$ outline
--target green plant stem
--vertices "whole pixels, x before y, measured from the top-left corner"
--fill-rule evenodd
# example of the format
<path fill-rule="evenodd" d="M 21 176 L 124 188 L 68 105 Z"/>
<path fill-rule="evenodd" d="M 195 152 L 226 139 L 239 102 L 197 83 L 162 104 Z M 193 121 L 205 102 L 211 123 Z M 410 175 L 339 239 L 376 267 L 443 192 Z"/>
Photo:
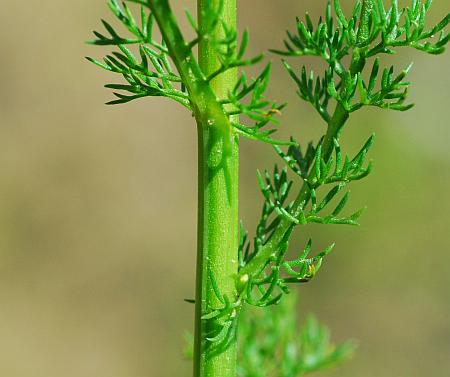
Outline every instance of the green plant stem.
<path fill-rule="evenodd" d="M 218 307 L 222 305 L 215 293 L 208 276 L 208 272 L 214 276 L 221 294 L 233 299 L 236 295 L 235 280 L 238 270 L 237 258 L 238 240 L 238 169 L 239 155 L 238 140 L 229 123 L 227 132 L 210 126 L 216 121 L 213 117 L 198 122 L 199 157 L 198 162 L 198 201 L 199 205 L 198 222 L 198 240 L 196 306 L 196 321 L 194 351 L 194 377 L 236 377 L 237 350 L 235 336 L 227 337 L 224 344 L 215 345 L 206 340 L 207 334 L 214 334 L 219 330 L 213 320 L 201 320 L 201 315 L 207 311 L 208 307 Z M 210 38 L 201 40 L 199 44 L 198 61 L 203 74 L 207 77 L 220 67 L 215 48 L 210 41 L 223 39 L 222 28 L 217 26 Z M 223 99 L 234 86 L 237 79 L 237 70 L 230 70 L 212 79 L 210 86 L 218 99 Z M 209 22 L 206 16 L 208 7 L 216 8 L 220 5 L 218 0 L 198 0 L 198 20 L 200 35 Z M 236 28 L 236 0 L 227 0 L 223 2 L 224 8 L 222 21 L 228 28 Z"/>
<path fill-rule="evenodd" d="M 196 297 L 194 352 L 194 377 L 236 377 L 236 341 L 234 335 L 217 345 L 205 339 L 218 333 L 222 324 L 200 318 L 211 308 L 219 308 L 223 305 L 217 296 L 208 275 L 213 275 L 221 294 L 233 299 L 236 295 L 235 280 L 238 270 L 237 258 L 238 238 L 238 194 L 237 190 L 238 174 L 238 148 L 237 137 L 233 142 L 230 149 L 225 153 L 223 146 L 223 134 L 215 129 L 199 123 L 198 132 L 199 153 L 198 158 L 198 203 L 198 243 Z"/>
<path fill-rule="evenodd" d="M 198 168 L 198 241 L 195 328 L 194 355 L 194 377 L 236 377 L 237 346 L 235 336 L 226 337 L 223 344 L 212 343 L 206 340 L 207 335 L 218 333 L 222 324 L 218 324 L 211 320 L 204 320 L 200 317 L 211 307 L 216 308 L 223 305 L 215 293 L 208 275 L 213 274 L 221 294 L 233 300 L 236 295 L 235 280 L 238 270 L 237 256 L 238 242 L 238 168 L 239 156 L 238 139 L 228 122 L 228 129 L 212 127 L 217 120 L 213 117 L 198 120 L 198 143 L 199 147 Z M 222 29 L 219 24 L 207 39 L 202 39 L 199 44 L 199 55 L 198 59 L 201 70 L 206 78 L 220 67 L 216 51 L 210 40 L 219 40 L 223 38 Z M 225 98 L 237 81 L 237 70 L 230 70 L 212 79 L 210 86 L 217 99 Z M 209 22 L 206 16 L 208 7 L 218 8 L 219 0 L 198 0 L 198 22 L 201 35 Z M 224 8 L 222 21 L 228 28 L 236 28 L 236 0 L 227 0 L 223 2 Z"/>

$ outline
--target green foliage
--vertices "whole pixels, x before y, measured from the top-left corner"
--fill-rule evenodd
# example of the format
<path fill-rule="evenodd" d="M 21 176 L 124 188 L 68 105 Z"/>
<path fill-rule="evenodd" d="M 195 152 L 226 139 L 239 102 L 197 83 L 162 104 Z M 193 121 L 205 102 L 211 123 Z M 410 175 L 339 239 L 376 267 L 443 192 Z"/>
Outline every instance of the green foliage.
<path fill-rule="evenodd" d="M 319 20 L 316 29 L 311 18 L 307 13 L 304 22 L 297 19 L 297 27 L 296 34 L 288 33 L 288 38 L 285 42 L 286 51 L 273 50 L 285 56 L 303 56 L 308 55 L 321 57 L 331 65 L 337 67 L 338 72 L 342 72 L 341 59 L 350 53 L 351 48 L 367 48 L 366 57 L 370 57 L 380 53 L 395 54 L 394 48 L 408 46 L 432 54 L 439 54 L 443 53 L 450 36 L 443 31 L 450 21 L 450 15 L 446 15 L 438 24 L 431 28 L 427 29 L 426 24 L 426 17 L 433 0 L 413 0 L 410 7 L 399 9 L 398 0 L 393 0 L 390 7 L 386 10 L 382 0 L 372 0 L 356 1 L 351 17 L 347 19 L 342 10 L 339 0 L 333 0 L 336 17 L 333 18 L 331 0 L 328 4 L 324 21 Z M 439 36 L 435 42 L 431 41 L 439 32 Z"/>
<path fill-rule="evenodd" d="M 336 346 L 330 342 L 328 330 L 311 315 L 307 317 L 302 326 L 298 329 L 297 320 L 295 295 L 291 295 L 290 299 L 284 300 L 280 305 L 268 309 L 262 312 L 249 309 L 245 309 L 241 317 L 239 331 L 240 344 L 238 359 L 239 363 L 238 372 L 238 377 L 297 377 L 337 365 L 351 357 L 354 349 L 354 343 L 346 342 Z"/>
<path fill-rule="evenodd" d="M 300 99 L 312 104 L 327 125 L 326 132 L 316 145 L 310 143 L 303 154 L 301 147 L 294 143 L 285 150 L 279 146 L 273 146 L 276 152 L 302 183 L 294 200 L 289 200 L 289 193 L 295 185 L 288 177 L 286 168 L 281 171 L 276 167 L 272 176 L 267 171 L 263 176 L 258 173 L 258 182 L 265 201 L 252 248 L 248 242 L 241 242 L 241 253 L 240 276 L 245 282 L 240 289 L 252 291 L 254 282 L 264 282 L 266 289 L 259 288 L 266 304 L 279 302 L 281 293 L 288 292 L 286 282 L 307 282 L 315 273 L 306 278 L 302 274 L 287 280 L 281 277 L 280 266 L 285 266 L 289 240 L 294 227 L 310 223 L 356 225 L 362 211 L 344 216 L 340 215 L 349 201 L 349 192 L 344 190 L 349 183 L 365 178 L 372 171 L 372 163 L 365 160 L 374 139 L 372 135 L 358 153 L 351 159 L 347 156 L 343 157 L 339 141 L 343 128 L 351 113 L 365 106 L 371 106 L 402 111 L 410 109 L 413 105 L 405 104 L 409 82 L 403 81 L 412 66 L 395 75 L 393 67 L 380 70 L 381 59 L 377 56 L 370 65 L 368 60 L 377 54 L 394 53 L 396 47 L 409 46 L 431 54 L 442 53 L 449 36 L 443 32 L 449 21 L 448 15 L 437 25 L 427 30 L 425 26 L 425 18 L 432 1 L 424 3 L 414 0 L 411 7 L 399 10 L 397 0 L 386 11 L 381 1 L 357 1 L 350 18 L 346 18 L 337 0 L 334 3 L 334 16 L 331 1 L 327 6 L 325 18 L 319 20 L 316 27 L 308 13 L 304 22 L 297 19 L 296 33 L 288 32 L 288 37 L 284 43 L 286 50 L 271 50 L 286 57 L 317 56 L 329 64 L 323 76 L 316 76 L 303 65 L 298 75 L 287 61 L 282 62 L 298 89 Z M 248 303 L 263 306 L 260 301 L 247 298 Z M 430 41 L 437 32 L 441 34 L 435 43 Z M 273 296 L 274 286 L 279 288 L 279 294 Z M 319 253 L 320 259 L 328 253 Z"/>
<path fill-rule="evenodd" d="M 222 104 L 228 106 L 227 115 L 244 115 L 255 122 L 254 126 L 250 127 L 234 121 L 233 125 L 236 129 L 238 133 L 252 140 L 257 140 L 276 145 L 290 145 L 295 143 L 276 140 L 269 137 L 277 130 L 275 129 L 263 130 L 264 127 L 271 122 L 277 124 L 275 117 L 284 108 L 285 104 L 278 105 L 269 101 L 265 100 L 263 95 L 267 88 L 269 81 L 271 69 L 271 64 L 268 64 L 258 77 L 249 83 L 246 74 L 243 72 L 233 90 L 229 95 L 227 99 L 221 101 Z M 243 102 L 248 97 L 250 97 L 249 101 Z"/>
<path fill-rule="evenodd" d="M 316 56 L 324 60 L 329 66 L 322 78 L 314 76 L 313 71 L 308 74 L 305 65 L 301 70 L 301 74 L 297 75 L 287 62 L 283 63 L 298 87 L 298 93 L 301 98 L 312 103 L 326 123 L 330 121 L 329 106 L 330 99 L 334 99 L 350 113 L 364 106 L 374 106 L 401 111 L 408 110 L 412 106 L 403 104 L 406 98 L 409 82 L 402 81 L 410 70 L 411 66 L 394 76 L 394 67 L 385 68 L 380 76 L 380 58 L 375 59 L 368 80 L 364 80 L 364 67 L 367 59 L 379 54 L 395 54 L 395 48 L 407 46 L 431 54 L 442 54 L 450 36 L 443 31 L 450 21 L 450 14 L 430 30 L 426 28 L 426 16 L 433 1 L 428 0 L 424 3 L 418 0 L 413 0 L 410 7 L 399 9 L 397 0 L 393 1 L 387 11 L 382 0 L 373 0 L 357 1 L 350 18 L 345 17 L 338 0 L 334 0 L 336 17 L 333 17 L 331 1 L 328 3 L 325 19 L 320 19 L 316 27 L 307 13 L 304 22 L 297 19 L 296 33 L 287 32 L 288 37 L 284 42 L 286 50 L 272 50 L 279 54 L 292 57 L 305 56 Z M 350 67 L 346 67 L 345 60 L 349 55 L 353 61 Z M 435 34 L 440 34 L 436 41 Z"/>
<path fill-rule="evenodd" d="M 117 46 L 120 52 L 113 52 L 105 57 L 102 62 L 92 58 L 86 58 L 105 70 L 121 74 L 128 84 L 107 84 L 107 88 L 128 92 L 132 95 L 126 95 L 119 93 L 114 93 L 118 99 L 108 102 L 108 104 L 123 104 L 135 99 L 150 96 L 161 96 L 170 98 L 180 103 L 185 107 L 190 108 L 189 96 L 182 84 L 182 80 L 172 67 L 167 47 L 163 40 L 160 44 L 153 37 L 154 18 L 152 14 L 148 14 L 142 4 L 140 8 L 140 23 L 136 21 L 129 7 L 123 1 L 122 8 L 116 0 L 109 0 L 108 5 L 115 16 L 133 36 L 133 38 L 121 37 L 110 24 L 103 20 L 102 22 L 109 36 L 94 32 L 97 39 L 90 42 L 95 45 L 112 45 Z M 138 44 L 139 60 L 125 45 Z"/>
<path fill-rule="evenodd" d="M 101 20 L 108 35 L 93 31 L 96 38 L 88 43 L 101 46 L 116 46 L 119 51 L 115 51 L 105 57 L 102 61 L 89 57 L 87 59 L 101 68 L 122 75 L 127 84 L 108 84 L 104 87 L 128 93 L 113 92 L 117 99 L 107 103 L 112 105 L 126 103 L 136 99 L 151 96 L 165 97 L 176 101 L 193 112 L 197 119 L 202 115 L 195 114 L 197 98 L 201 95 L 198 85 L 193 88 L 195 82 L 209 83 L 215 78 L 232 69 L 256 64 L 264 58 L 263 53 L 251 58 L 245 58 L 249 40 L 248 31 L 244 31 L 239 45 L 237 32 L 221 21 L 223 2 L 217 7 L 209 6 L 204 11 L 208 23 L 200 29 L 191 13 L 186 12 L 187 18 L 197 35 L 191 42 L 185 42 L 179 34 L 176 49 L 189 51 L 181 58 L 171 52 L 164 38 L 159 43 L 155 38 L 153 29 L 155 18 L 151 9 L 154 3 L 149 0 L 127 0 L 120 3 L 116 0 L 108 0 L 109 9 L 132 37 L 121 36 L 108 22 Z M 245 125 L 235 117 L 231 124 L 237 133 L 249 139 L 277 145 L 288 145 L 292 143 L 270 138 L 276 129 L 264 129 L 269 123 L 278 124 L 275 118 L 284 106 L 265 100 L 264 95 L 268 85 L 270 76 L 270 64 L 254 79 L 249 80 L 243 71 L 233 90 L 229 94 L 227 98 L 217 99 L 217 104 L 226 116 L 243 115 L 255 124 Z M 206 74 L 201 71 L 192 53 L 193 49 L 204 39 L 213 45 L 221 66 L 211 74 Z M 127 2 L 140 4 L 139 17 L 135 17 Z M 222 29 L 223 38 L 219 39 L 212 37 L 216 28 Z M 138 54 L 134 54 L 126 45 L 135 45 Z"/>
<path fill-rule="evenodd" d="M 334 139 L 335 159 L 329 158 L 326 163 L 322 156 L 322 144 L 315 148 L 310 143 L 304 156 L 298 146 L 290 146 L 285 154 L 280 147 L 275 147 L 276 151 L 296 175 L 304 181 L 303 187 L 309 200 L 304 199 L 293 213 L 295 202 L 287 200 L 294 182 L 288 178 L 287 167 L 280 171 L 276 165 L 272 175 L 266 171 L 263 175 L 258 172 L 259 186 L 265 200 L 263 205 L 261 217 L 256 229 L 256 233 L 252 245 L 248 239 L 247 233 L 242 228 L 239 255 L 240 270 L 245 270 L 246 266 L 264 250 L 265 246 L 275 230 L 281 226 L 282 222 L 290 223 L 288 230 L 277 246 L 277 252 L 262 262 L 254 273 L 245 275 L 240 298 L 253 305 L 262 307 L 278 303 L 284 293 L 289 293 L 288 283 L 304 283 L 313 278 L 320 267 L 324 257 L 330 253 L 334 244 L 312 258 L 308 258 L 312 244 L 311 239 L 297 259 L 290 261 L 285 260 L 290 238 L 294 227 L 310 223 L 355 225 L 363 210 L 360 210 L 347 216 L 340 215 L 351 195 L 348 190 L 338 201 L 336 198 L 350 182 L 362 179 L 370 173 L 373 164 L 365 164 L 366 156 L 373 143 L 373 137 L 370 137 L 359 152 L 351 159 L 343 156 L 338 141 Z M 321 200 L 317 199 L 317 190 L 323 186 L 331 186 Z M 323 215 L 323 211 L 332 206 L 329 214 Z M 314 172 L 311 178 L 309 172 Z"/>

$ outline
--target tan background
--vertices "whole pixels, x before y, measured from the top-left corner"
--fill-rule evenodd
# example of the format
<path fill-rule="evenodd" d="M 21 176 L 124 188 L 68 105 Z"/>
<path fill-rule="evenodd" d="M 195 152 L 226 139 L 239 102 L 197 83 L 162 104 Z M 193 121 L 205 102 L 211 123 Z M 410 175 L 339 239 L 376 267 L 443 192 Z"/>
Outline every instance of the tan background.
<path fill-rule="evenodd" d="M 83 61 L 83 55 L 99 56 L 108 50 L 83 45 L 93 27 L 99 29 L 99 18 L 111 18 L 103 1 L 35 1 L 0 0 L 0 375 L 7 377 L 189 377 L 190 364 L 182 359 L 182 332 L 191 328 L 192 308 L 182 300 L 193 295 L 195 245 L 196 141 L 193 119 L 180 107 L 162 99 L 145 99 L 126 106 L 107 107 L 102 104 L 112 96 L 101 85 L 120 80 Z M 321 375 L 354 377 L 449 376 L 450 366 L 450 246 L 449 229 L 450 193 L 449 70 L 450 55 L 429 57 L 407 50 L 398 57 L 403 65 L 414 59 L 411 99 L 419 105 L 405 115 L 368 109 L 353 117 L 343 142 L 348 150 L 355 150 L 374 129 L 378 138 L 372 154 L 377 170 L 363 183 L 353 185 L 353 206 L 369 205 L 360 228 L 310 227 L 303 237 L 313 234 L 321 246 L 336 240 L 338 246 L 323 268 L 320 277 L 302 290 L 300 317 L 311 310 L 329 325 L 337 339 L 353 337 L 361 344 L 355 360 L 341 368 Z M 326 1 L 276 1 L 240 0 L 240 25 L 251 27 L 252 51 L 280 46 L 285 28 L 293 28 L 295 16 L 310 8 L 315 15 Z M 324 127 L 311 109 L 295 98 L 294 88 L 274 57 L 277 66 L 269 97 L 292 103 L 283 115 L 283 135 L 292 132 L 303 141 L 318 136 Z M 270 168 L 276 158 L 267 146 L 242 142 L 241 205 L 242 217 L 252 225 L 261 203 L 256 187 L 254 168 Z M 447 1 L 437 0 L 432 13 L 433 21 L 449 9 Z M 187 2 L 173 0 L 180 13 Z"/>

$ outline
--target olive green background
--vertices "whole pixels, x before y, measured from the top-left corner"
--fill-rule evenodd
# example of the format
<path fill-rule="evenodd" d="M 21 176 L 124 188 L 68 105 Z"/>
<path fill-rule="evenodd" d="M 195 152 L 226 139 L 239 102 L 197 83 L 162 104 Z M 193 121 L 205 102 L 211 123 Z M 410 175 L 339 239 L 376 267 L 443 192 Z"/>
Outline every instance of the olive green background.
<path fill-rule="evenodd" d="M 189 377 L 190 365 L 182 355 L 183 331 L 191 329 L 193 308 L 182 300 L 194 294 L 196 189 L 196 136 L 194 120 L 184 109 L 163 99 L 144 99 L 124 106 L 108 107 L 102 104 L 113 96 L 101 86 L 107 82 L 120 82 L 120 78 L 101 71 L 83 59 L 85 55 L 99 57 L 110 50 L 84 45 L 101 18 L 112 19 L 103 1 L 81 0 L 76 2 L 0 0 L 0 375 L 7 377 Z M 352 185 L 352 207 L 368 206 L 359 228 L 307 226 L 292 246 L 295 250 L 311 234 L 319 247 L 336 241 L 337 247 L 315 280 L 301 289 L 300 318 L 311 311 L 328 324 L 336 339 L 356 338 L 360 346 L 354 361 L 321 375 L 355 377 L 448 376 L 450 372 L 450 225 L 449 72 L 450 54 L 433 58 L 408 49 L 397 56 L 400 69 L 413 59 L 411 100 L 419 105 L 405 115 L 368 108 L 352 117 L 342 141 L 346 150 L 355 151 L 374 130 L 378 138 L 371 155 L 375 161 L 375 171 L 366 181 Z M 240 0 L 240 26 L 251 28 L 251 53 L 280 45 L 286 28 L 294 28 L 294 17 L 308 9 L 316 16 L 326 1 Z M 295 96 L 295 89 L 275 56 L 269 56 L 275 63 L 273 82 L 267 97 L 290 102 L 282 117 L 282 137 L 292 133 L 303 142 L 318 137 L 325 128 L 316 114 Z M 242 141 L 241 214 L 251 228 L 260 210 L 261 199 L 256 186 L 255 169 L 271 168 L 276 158 L 269 146 Z M 436 22 L 449 9 L 446 0 L 436 0 L 431 19 Z M 194 2 L 171 1 L 181 19 L 183 8 Z M 310 58 L 291 64 L 316 64 Z"/>

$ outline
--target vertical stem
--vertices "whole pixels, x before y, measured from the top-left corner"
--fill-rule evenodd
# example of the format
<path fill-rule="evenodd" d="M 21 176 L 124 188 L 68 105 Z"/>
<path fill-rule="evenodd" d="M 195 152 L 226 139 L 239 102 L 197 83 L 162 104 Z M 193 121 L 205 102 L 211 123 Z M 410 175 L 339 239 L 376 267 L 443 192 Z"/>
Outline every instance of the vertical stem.
<path fill-rule="evenodd" d="M 218 308 L 223 305 L 212 284 L 210 276 L 214 276 L 220 295 L 225 296 L 232 301 L 236 298 L 235 280 L 238 273 L 237 253 L 238 249 L 238 138 L 231 126 L 232 117 L 228 117 L 218 99 L 226 97 L 237 81 L 237 70 L 230 70 L 207 82 L 205 78 L 220 67 L 217 52 L 211 41 L 223 39 L 223 23 L 228 29 L 236 28 L 236 0 L 199 0 L 198 5 L 200 35 L 202 36 L 199 46 L 199 59 L 197 63 L 188 44 L 184 39 L 176 20 L 167 0 L 149 0 L 149 6 L 160 28 L 162 35 L 190 97 L 192 108 L 198 127 L 198 245 L 196 291 L 194 358 L 194 377 L 236 377 L 236 340 L 233 332 L 228 335 L 223 342 L 209 342 L 206 337 L 214 337 L 223 327 L 223 323 L 209 319 L 202 320 L 202 316 L 211 308 Z M 211 14 L 218 9 L 220 4 L 224 5 L 220 21 L 214 31 L 210 31 Z"/>
<path fill-rule="evenodd" d="M 218 120 L 214 117 L 214 113 L 210 112 L 211 116 L 201 119 L 197 118 L 198 128 L 198 146 L 199 150 L 198 163 L 198 240 L 195 327 L 194 362 L 194 377 L 236 377 L 236 340 L 234 334 L 226 338 L 222 344 L 211 343 L 206 338 L 220 331 L 220 324 L 212 320 L 201 320 L 208 307 L 219 307 L 223 305 L 215 293 L 208 275 L 214 276 L 221 294 L 233 300 L 236 295 L 235 280 L 238 270 L 237 258 L 238 242 L 238 139 L 227 121 L 227 132 L 223 132 L 223 127 L 214 127 Z M 220 23 L 213 32 L 199 43 L 199 66 L 206 77 L 220 67 L 216 51 L 210 40 L 219 40 L 224 36 Z M 224 98 L 234 86 L 237 78 L 237 70 L 231 70 L 213 79 L 210 85 L 217 98 Z M 198 0 L 198 20 L 200 31 L 208 27 L 207 9 L 219 7 L 220 0 Z M 230 28 L 236 28 L 236 0 L 224 0 L 221 20 Z"/>

